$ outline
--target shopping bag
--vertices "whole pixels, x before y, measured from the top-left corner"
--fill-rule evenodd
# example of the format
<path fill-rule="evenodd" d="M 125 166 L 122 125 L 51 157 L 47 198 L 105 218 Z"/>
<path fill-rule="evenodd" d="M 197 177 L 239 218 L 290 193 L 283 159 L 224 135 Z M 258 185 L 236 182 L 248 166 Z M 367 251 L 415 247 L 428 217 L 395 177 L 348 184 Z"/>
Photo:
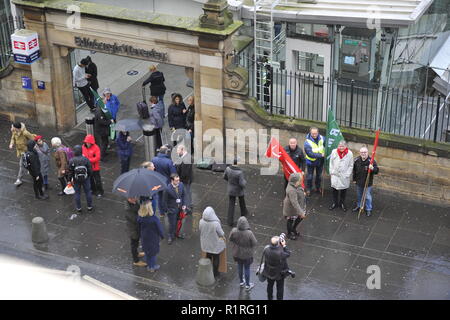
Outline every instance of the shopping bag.
<path fill-rule="evenodd" d="M 69 182 L 65 188 L 64 191 L 65 194 L 70 195 L 75 193 L 75 191 L 71 182 Z"/>

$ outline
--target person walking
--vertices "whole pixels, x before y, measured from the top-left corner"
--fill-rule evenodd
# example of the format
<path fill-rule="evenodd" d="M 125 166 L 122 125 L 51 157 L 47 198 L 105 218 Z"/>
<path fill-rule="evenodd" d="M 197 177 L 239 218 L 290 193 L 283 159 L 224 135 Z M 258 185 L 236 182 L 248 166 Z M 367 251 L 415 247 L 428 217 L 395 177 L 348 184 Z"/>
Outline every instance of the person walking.
<path fill-rule="evenodd" d="M 163 109 L 161 112 L 161 104 L 159 104 L 158 98 L 155 96 L 151 96 L 149 102 L 150 100 L 150 120 L 149 118 L 150 124 L 154 125 L 154 130 L 156 130 L 156 141 L 155 150 L 159 149 L 162 145 L 162 130 L 164 125 L 163 114 Z"/>
<path fill-rule="evenodd" d="M 238 273 L 240 281 L 240 286 L 243 287 L 248 291 L 249 291 L 254 287 L 254 283 L 250 283 L 250 267 L 253 262 L 253 257 L 255 249 L 257 242 L 256 238 L 251 230 L 248 222 L 246 217 L 240 217 L 237 222 L 237 227 L 233 228 L 229 236 L 229 240 L 231 247 L 233 258 L 237 262 L 238 266 Z"/>
<path fill-rule="evenodd" d="M 372 213 L 372 197 L 371 193 L 373 184 L 373 178 L 375 174 L 378 174 L 379 168 L 375 160 L 370 165 L 371 158 L 369 155 L 367 147 L 362 147 L 360 150 L 360 156 L 357 157 L 354 163 L 353 170 L 353 181 L 355 182 L 357 189 L 357 206 L 351 211 L 356 212 L 360 210 L 362 197 L 369 169 L 371 170 L 367 187 L 365 203 L 365 208 L 366 216 L 370 217 Z"/>
<path fill-rule="evenodd" d="M 307 195 L 309 196 L 312 190 L 312 184 L 314 176 L 314 171 L 316 172 L 315 183 L 315 192 L 322 193 L 321 185 L 322 173 L 324 162 L 325 151 L 324 144 L 325 142 L 323 137 L 319 133 L 319 129 L 315 127 L 311 127 L 309 134 L 306 136 L 306 140 L 304 144 L 304 150 L 306 154 L 307 176 Z"/>
<path fill-rule="evenodd" d="M 103 102 L 106 108 L 110 113 L 113 121 L 116 122 L 117 116 L 120 106 L 120 102 L 117 96 L 113 94 L 109 88 L 105 88 L 103 91 Z"/>
<path fill-rule="evenodd" d="M 98 91 L 99 85 L 97 77 L 97 67 L 95 63 L 93 63 L 90 56 L 87 56 L 86 58 L 87 64 L 85 68 L 85 72 L 87 76 L 87 78 L 89 82 L 90 87 L 96 92 Z"/>
<path fill-rule="evenodd" d="M 145 256 L 147 263 L 147 268 L 150 272 L 154 272 L 160 269 L 160 265 L 156 264 L 157 253 L 158 254 L 160 250 L 160 240 L 164 239 L 164 234 L 161 222 L 155 215 L 150 201 L 144 201 L 141 205 L 138 211 L 138 217 L 137 221 L 139 225 L 140 230 L 140 234 L 142 246 Z"/>
<path fill-rule="evenodd" d="M 131 252 L 134 266 L 142 267 L 146 267 L 147 263 L 138 259 L 145 256 L 145 252 L 139 252 L 138 250 L 140 238 L 140 230 L 138 222 L 138 213 L 140 206 L 139 202 L 137 198 L 128 198 L 127 200 L 125 216 L 126 221 L 127 229 L 130 239 Z"/>
<path fill-rule="evenodd" d="M 354 161 L 353 157 L 353 153 L 348 149 L 347 144 L 344 140 L 341 140 L 337 148 L 332 151 L 330 159 L 330 165 L 329 170 L 331 178 L 331 185 L 333 193 L 333 202 L 329 209 L 330 210 L 334 210 L 337 206 L 341 207 L 344 212 L 348 210 L 346 209 L 345 202 L 346 192 L 350 185 L 350 180 L 352 176 L 353 170 Z"/>
<path fill-rule="evenodd" d="M 214 210 L 212 207 L 208 206 L 204 211 L 201 219 L 199 223 L 200 239 L 201 245 L 201 249 L 212 262 L 213 268 L 213 272 L 215 279 L 219 276 L 220 254 L 226 249 L 225 238 L 225 234 L 221 226 L 221 223 Z"/>
<path fill-rule="evenodd" d="M 170 149 L 166 146 L 162 146 L 159 150 L 158 155 L 151 160 L 155 168 L 155 171 L 163 175 L 166 179 L 166 183 L 169 184 L 170 182 L 170 176 L 174 173 L 176 173 L 176 169 L 170 157 Z M 163 191 L 159 191 L 158 194 L 158 207 L 161 215 L 165 214 L 164 213 L 162 205 Z"/>
<path fill-rule="evenodd" d="M 16 154 L 19 159 L 19 169 L 17 179 L 14 184 L 14 185 L 18 187 L 23 183 L 22 179 L 25 171 L 22 161 L 23 161 L 22 154 L 27 151 L 27 142 L 31 140 L 33 142 L 35 135 L 30 133 L 26 128 L 24 123 L 18 122 L 14 122 L 11 127 L 11 137 L 9 147 L 11 150 L 15 145 L 16 149 Z"/>
<path fill-rule="evenodd" d="M 289 178 L 289 182 L 286 191 L 286 195 L 283 202 L 283 215 L 287 221 L 287 237 L 292 240 L 296 240 L 300 234 L 297 230 L 297 227 L 300 223 L 306 216 L 306 202 L 304 189 L 302 188 L 303 180 L 303 173 L 292 173 Z"/>
<path fill-rule="evenodd" d="M 92 193 L 98 197 L 102 197 L 104 193 L 100 173 L 100 166 L 101 154 L 100 149 L 96 143 L 95 144 L 95 139 L 93 135 L 87 135 L 85 138 L 84 143 L 82 147 L 82 154 L 91 162 L 92 172 L 89 176 L 90 180 L 90 187 L 92 187 Z"/>
<path fill-rule="evenodd" d="M 290 252 L 287 248 L 286 244 L 285 239 L 281 238 L 277 236 L 271 237 L 271 244 L 265 248 L 263 252 L 264 268 L 262 275 L 267 278 L 267 290 L 268 300 L 273 300 L 273 287 L 276 282 L 277 294 L 277 300 L 283 300 L 284 294 L 284 280 L 289 271 L 287 264 L 287 260 L 290 256 Z"/>
<path fill-rule="evenodd" d="M 177 145 L 177 153 L 179 157 L 179 162 L 175 164 L 176 169 L 182 183 L 185 189 L 185 203 L 188 211 L 192 213 L 192 197 L 191 186 L 193 175 L 193 169 L 191 155 L 187 151 L 185 145 Z"/>
<path fill-rule="evenodd" d="M 116 139 L 117 151 L 121 164 L 121 174 L 122 174 L 129 171 L 130 163 L 133 152 L 132 139 L 129 133 L 130 132 L 126 132 L 120 131 L 118 136 Z"/>
<path fill-rule="evenodd" d="M 42 200 L 44 199 L 48 199 L 48 195 L 45 195 L 43 191 L 43 178 L 41 172 L 41 167 L 38 154 L 35 147 L 37 143 L 33 140 L 29 140 L 27 143 L 27 149 L 29 150 L 22 155 L 24 165 L 27 169 L 33 181 L 33 187 L 36 199 Z"/>
<path fill-rule="evenodd" d="M 246 184 L 247 183 L 244 177 L 244 174 L 240 167 L 238 167 L 237 163 L 237 159 L 235 159 L 232 166 L 226 168 L 224 174 L 224 178 L 228 183 L 227 188 L 229 199 L 228 213 L 227 222 L 229 226 L 234 226 L 234 213 L 236 198 L 237 196 L 239 199 L 239 201 L 241 216 L 246 216 L 248 213 L 245 202 L 244 192 Z"/>
<path fill-rule="evenodd" d="M 36 144 L 35 148 L 38 154 L 40 163 L 41 171 L 41 173 L 43 177 L 43 186 L 45 191 L 49 190 L 48 179 L 48 175 L 50 167 L 50 149 L 46 142 L 43 141 L 42 136 L 38 135 L 39 136 L 36 136 L 34 140 Z"/>
<path fill-rule="evenodd" d="M 163 102 L 162 103 L 163 111 L 165 107 L 164 104 L 164 96 L 166 91 L 164 74 L 162 72 L 158 71 L 156 65 L 151 65 L 149 69 L 151 73 L 151 75 L 144 81 L 142 85 L 143 87 L 150 83 L 150 95 L 158 97 L 159 101 Z"/>
<path fill-rule="evenodd" d="M 293 138 L 289 139 L 289 144 L 284 148 L 287 153 L 302 172 L 305 172 L 305 165 L 306 159 L 303 150 L 298 146 L 298 142 L 296 138 Z M 285 190 L 288 184 L 288 179 L 287 181 L 285 177 Z"/>
<path fill-rule="evenodd" d="M 172 96 L 172 103 L 169 107 L 168 112 L 168 120 L 169 126 L 173 132 L 178 129 L 185 129 L 186 125 L 186 108 L 181 95 L 177 93 Z M 177 143 L 177 138 L 174 142 L 175 146 Z"/>
<path fill-rule="evenodd" d="M 89 60 L 83 59 L 73 68 L 73 86 L 79 89 L 91 111 L 94 112 L 95 110 L 94 96 L 90 90 L 90 84 L 88 80 L 86 80 L 90 77 L 86 73 L 85 68 L 89 64 Z"/>
<path fill-rule="evenodd" d="M 187 100 L 188 108 L 187 106 L 186 117 L 186 129 L 188 132 L 190 136 L 191 145 L 190 146 L 190 153 L 193 154 L 194 150 L 194 133 L 195 113 L 195 107 L 194 98 L 193 96 L 189 96 Z"/>
<path fill-rule="evenodd" d="M 105 114 L 100 107 L 96 107 L 95 111 L 94 126 L 94 130 L 95 134 L 100 140 L 100 144 L 101 158 L 104 162 L 107 155 L 107 151 L 109 143 L 110 130 L 110 126 L 114 121 L 113 119 L 109 119 Z"/>
<path fill-rule="evenodd" d="M 68 176 L 69 172 L 68 171 L 68 165 L 69 161 L 68 156 L 65 150 L 66 148 L 62 143 L 60 138 L 56 137 L 51 139 L 51 145 L 55 150 L 53 156 L 55 160 L 57 171 L 57 177 L 60 184 L 61 190 L 58 194 L 59 197 L 65 195 L 64 189 L 69 181 Z"/>
<path fill-rule="evenodd" d="M 167 186 L 166 190 L 163 191 L 162 204 L 163 213 L 162 216 L 167 215 L 169 223 L 168 240 L 169 246 L 175 240 L 176 236 L 177 222 L 179 218 L 180 211 L 186 211 L 185 198 L 185 191 L 184 186 L 182 182 L 180 182 L 180 178 L 178 174 L 174 173 L 170 177 L 171 182 Z M 183 239 L 184 235 L 179 234 L 178 238 Z"/>
<path fill-rule="evenodd" d="M 93 209 L 92 201 L 91 184 L 91 178 L 93 174 L 91 162 L 87 157 L 83 155 L 83 151 L 82 146 L 76 145 L 73 150 L 74 156 L 69 162 L 68 169 L 69 167 L 69 179 L 72 183 L 73 187 L 75 191 L 75 200 L 76 210 L 79 215 L 82 211 L 81 204 L 81 188 L 85 189 L 84 190 L 87 202 L 87 209 L 90 213 Z"/>

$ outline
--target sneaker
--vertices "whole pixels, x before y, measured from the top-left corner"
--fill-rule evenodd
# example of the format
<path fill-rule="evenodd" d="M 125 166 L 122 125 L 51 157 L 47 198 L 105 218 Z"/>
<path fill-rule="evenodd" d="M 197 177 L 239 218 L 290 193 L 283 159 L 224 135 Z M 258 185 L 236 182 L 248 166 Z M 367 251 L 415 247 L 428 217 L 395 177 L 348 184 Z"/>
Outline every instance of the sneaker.
<path fill-rule="evenodd" d="M 347 209 L 344 203 L 341 203 L 341 206 L 340 206 L 343 211 L 346 212 L 347 210 Z"/>
<path fill-rule="evenodd" d="M 76 208 L 77 213 L 81 213 L 82 212 L 82 208 Z"/>
<path fill-rule="evenodd" d="M 14 184 L 16 186 L 20 186 L 23 182 L 19 179 L 18 178 Z"/>
<path fill-rule="evenodd" d="M 332 210 L 336 208 L 337 206 L 336 202 L 335 204 L 334 202 L 329 208 L 329 210 Z"/>
<path fill-rule="evenodd" d="M 87 207 L 88 212 L 92 212 L 94 208 L 92 207 Z"/>
<path fill-rule="evenodd" d="M 133 262 L 133 265 L 139 267 L 146 267 L 147 265 L 148 264 L 142 261 L 137 261 L 139 262 Z"/>
<path fill-rule="evenodd" d="M 254 287 L 254 283 L 250 283 L 250 284 L 245 286 L 245 290 L 248 291 L 249 291 Z"/>
<path fill-rule="evenodd" d="M 178 239 L 185 239 L 185 234 L 183 233 L 176 236 Z"/>
<path fill-rule="evenodd" d="M 371 210 L 367 210 L 366 212 L 366 216 L 369 217 L 372 215 L 372 211 Z"/>
<path fill-rule="evenodd" d="M 245 285 L 245 281 L 241 281 L 243 282 L 240 282 L 240 287 L 244 287 Z"/>
<path fill-rule="evenodd" d="M 167 245 L 171 245 L 173 243 L 173 239 L 171 238 L 169 238 L 167 243 L 169 244 Z"/>
<path fill-rule="evenodd" d="M 138 254 L 138 258 L 139 257 L 141 258 L 145 256 L 145 253 L 143 252 L 139 252 Z"/>
<path fill-rule="evenodd" d="M 99 198 L 103 197 L 103 194 L 97 194 L 98 199 Z"/>
<path fill-rule="evenodd" d="M 153 273 L 154 272 L 155 272 L 160 269 L 160 265 L 155 265 L 153 268 L 147 267 L 147 270 Z"/>

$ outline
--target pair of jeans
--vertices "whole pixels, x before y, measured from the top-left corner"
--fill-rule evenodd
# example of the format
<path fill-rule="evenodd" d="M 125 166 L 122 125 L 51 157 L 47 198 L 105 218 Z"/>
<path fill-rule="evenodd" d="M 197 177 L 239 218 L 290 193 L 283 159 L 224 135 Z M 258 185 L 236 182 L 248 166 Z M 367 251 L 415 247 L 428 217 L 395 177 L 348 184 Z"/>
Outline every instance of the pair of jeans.
<path fill-rule="evenodd" d="M 240 282 L 244 282 L 244 276 L 245 278 L 245 283 L 248 287 L 250 284 L 250 270 L 251 260 L 247 260 L 249 261 L 238 261 L 238 271 Z"/>
<path fill-rule="evenodd" d="M 228 225 L 233 225 L 234 221 L 234 212 L 235 208 L 236 196 L 229 196 L 228 218 L 227 221 Z M 239 201 L 241 216 L 245 216 L 248 214 L 245 202 L 245 200 L 244 196 L 239 196 Z"/>
<path fill-rule="evenodd" d="M 176 230 L 178 217 L 178 211 L 174 212 L 170 212 L 167 214 L 168 218 L 169 225 L 168 236 L 169 239 L 175 239 L 176 234 Z"/>
<path fill-rule="evenodd" d="M 75 192 L 75 198 L 76 208 L 77 210 L 81 209 L 81 187 L 83 187 L 86 196 L 87 204 L 88 207 L 92 207 L 92 201 L 91 184 L 89 179 L 87 179 L 83 182 L 78 182 L 74 181 L 73 185 Z"/>
<path fill-rule="evenodd" d="M 163 118 L 165 115 L 165 109 L 164 98 L 164 94 L 159 96 L 158 97 L 158 101 L 161 101 L 162 102 L 163 110 Z"/>
<path fill-rule="evenodd" d="M 94 101 L 95 100 L 93 95 L 90 89 L 90 87 L 89 82 L 86 86 L 82 87 L 78 87 L 78 88 L 82 94 L 86 102 L 90 109 L 91 109 L 95 108 Z"/>
<path fill-rule="evenodd" d="M 220 254 L 207 253 L 206 256 L 206 257 L 212 261 L 213 269 L 214 278 L 215 276 L 216 278 L 219 274 L 219 270 L 218 272 L 220 260 Z"/>
<path fill-rule="evenodd" d="M 372 211 L 372 196 L 371 194 L 372 186 L 371 186 L 367 188 L 367 190 L 365 204 L 365 208 L 363 208 L 367 211 Z M 361 202 L 364 189 L 365 188 L 357 185 L 357 207 L 361 207 Z"/>
<path fill-rule="evenodd" d="M 307 190 L 311 191 L 312 189 L 312 183 L 314 175 L 314 171 L 316 172 L 315 185 L 316 189 L 322 188 L 321 187 L 321 179 L 323 167 L 323 164 L 315 166 L 307 165 Z M 320 160 L 315 160 L 318 161 Z"/>
<path fill-rule="evenodd" d="M 100 170 L 96 171 L 93 171 L 92 174 L 91 178 L 90 176 L 90 181 L 92 188 L 92 193 L 98 195 L 103 195 L 104 193 L 100 174 Z"/>
<path fill-rule="evenodd" d="M 277 300 L 283 300 L 284 292 L 284 277 L 283 277 L 279 280 L 273 280 L 268 278 L 267 281 L 267 288 L 268 300 L 273 300 L 273 288 L 276 281 L 277 293 Z"/>
<path fill-rule="evenodd" d="M 146 258 L 147 266 L 150 268 L 154 268 L 156 265 L 156 260 L 157 256 L 155 255 L 151 256 L 146 254 Z"/>
<path fill-rule="evenodd" d="M 121 174 L 125 173 L 129 171 L 131 157 L 126 157 L 128 158 L 121 158 Z"/>
<path fill-rule="evenodd" d="M 130 238 L 131 252 L 133 260 L 134 264 L 135 263 L 139 262 L 138 250 L 139 244 L 139 238 L 137 239 Z"/>
<path fill-rule="evenodd" d="M 332 187 L 333 193 L 333 203 L 337 205 L 339 205 L 344 204 L 346 196 L 346 193 L 347 189 L 338 190 L 333 188 Z M 340 198 L 339 200 L 339 196 L 340 194 Z"/>
<path fill-rule="evenodd" d="M 43 196 L 44 195 L 43 188 L 43 178 L 41 174 L 37 175 L 39 176 L 32 176 L 33 182 L 33 187 L 36 199 L 37 198 L 39 198 L 39 196 Z"/>

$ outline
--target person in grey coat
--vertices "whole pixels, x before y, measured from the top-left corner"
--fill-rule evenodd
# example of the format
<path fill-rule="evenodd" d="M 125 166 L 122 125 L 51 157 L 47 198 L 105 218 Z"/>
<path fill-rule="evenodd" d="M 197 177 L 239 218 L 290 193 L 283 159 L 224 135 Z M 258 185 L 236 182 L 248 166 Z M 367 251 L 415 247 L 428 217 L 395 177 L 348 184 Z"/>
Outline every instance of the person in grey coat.
<path fill-rule="evenodd" d="M 231 245 L 232 253 L 234 259 L 238 264 L 238 271 L 240 282 L 240 286 L 245 287 L 248 292 L 254 287 L 254 283 L 250 283 L 250 266 L 253 262 L 253 256 L 257 241 L 253 233 L 250 229 L 250 227 L 246 217 L 240 217 L 237 222 L 237 227 L 232 229 L 230 234 L 229 239 Z M 244 277 L 244 272 L 245 274 L 245 280 Z"/>
<path fill-rule="evenodd" d="M 219 274 L 219 256 L 222 251 L 226 249 L 225 240 L 225 234 L 221 226 L 220 221 L 212 207 L 207 207 L 204 211 L 201 219 L 199 223 L 200 238 L 201 246 L 201 250 L 206 253 L 207 258 L 212 259 L 213 271 L 214 275 L 216 278 Z"/>
<path fill-rule="evenodd" d="M 248 213 L 245 202 L 244 194 L 244 190 L 247 182 L 245 180 L 243 171 L 237 165 L 237 159 L 235 159 L 232 166 L 226 168 L 224 175 L 224 180 L 228 181 L 228 185 L 227 189 L 229 197 L 229 202 L 227 222 L 229 226 L 234 226 L 234 213 L 236 198 L 237 197 L 239 198 L 239 202 L 241 214 L 241 216 L 246 216 Z"/>
<path fill-rule="evenodd" d="M 302 187 L 303 178 L 303 174 L 299 173 L 292 173 L 289 178 L 289 182 L 286 190 L 286 194 L 285 198 L 283 202 L 283 215 L 287 220 L 287 236 L 289 239 L 296 240 L 299 234 L 296 230 L 297 227 L 306 215 L 306 204 L 305 193 Z"/>
<path fill-rule="evenodd" d="M 36 144 L 35 149 L 36 150 L 38 154 L 41 167 L 41 173 L 43 177 L 43 185 L 45 190 L 49 190 L 48 183 L 48 175 L 50 167 L 50 149 L 46 142 L 43 141 L 43 137 L 39 135 L 35 137 Z"/>

